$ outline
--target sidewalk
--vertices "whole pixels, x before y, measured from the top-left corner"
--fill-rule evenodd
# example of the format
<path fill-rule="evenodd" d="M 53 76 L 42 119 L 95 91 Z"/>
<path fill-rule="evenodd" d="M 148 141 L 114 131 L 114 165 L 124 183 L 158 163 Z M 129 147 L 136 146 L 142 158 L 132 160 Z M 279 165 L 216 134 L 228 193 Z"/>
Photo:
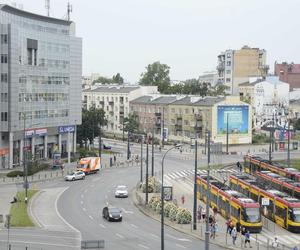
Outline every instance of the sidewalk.
<path fill-rule="evenodd" d="M 0 220 L 0 228 L 3 228 L 4 226 L 5 220 L 5 216 L 10 213 L 10 208 L 11 204 L 10 203 L 13 199 L 17 192 L 17 188 L 14 184 L 13 186 L 8 186 L 4 188 L 1 187 L 0 190 L 0 218 L 2 215 L 2 220 Z"/>

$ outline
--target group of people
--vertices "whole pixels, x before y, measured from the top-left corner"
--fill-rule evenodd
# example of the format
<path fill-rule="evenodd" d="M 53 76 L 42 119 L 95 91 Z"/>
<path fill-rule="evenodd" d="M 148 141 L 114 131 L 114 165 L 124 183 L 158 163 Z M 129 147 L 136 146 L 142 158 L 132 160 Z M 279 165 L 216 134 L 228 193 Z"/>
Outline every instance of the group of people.
<path fill-rule="evenodd" d="M 234 225 L 232 220 L 230 219 L 229 218 L 226 222 L 227 230 L 227 234 L 231 235 L 233 243 L 233 245 L 236 245 L 236 241 L 237 239 L 238 233 L 241 233 L 241 235 L 244 239 L 244 247 L 247 248 L 247 244 L 250 248 L 252 248 L 251 243 L 250 236 L 250 232 L 248 231 L 246 231 L 245 227 L 241 227 L 239 221 Z"/>

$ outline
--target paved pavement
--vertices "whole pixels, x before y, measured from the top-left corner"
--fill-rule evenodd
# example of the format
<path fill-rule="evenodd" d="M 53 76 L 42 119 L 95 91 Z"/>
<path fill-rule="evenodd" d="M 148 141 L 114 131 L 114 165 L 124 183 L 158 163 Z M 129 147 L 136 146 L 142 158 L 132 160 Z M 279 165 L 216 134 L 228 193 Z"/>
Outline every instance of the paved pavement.
<path fill-rule="evenodd" d="M 14 185 L 9 185 L 11 186 L 7 186 L 4 188 L 0 187 L 0 217 L 3 216 L 3 221 L 0 221 L 0 228 L 2 228 L 4 227 L 5 217 L 10 212 L 10 208 L 11 204 L 10 203 L 13 199 L 17 192 L 17 187 Z"/>

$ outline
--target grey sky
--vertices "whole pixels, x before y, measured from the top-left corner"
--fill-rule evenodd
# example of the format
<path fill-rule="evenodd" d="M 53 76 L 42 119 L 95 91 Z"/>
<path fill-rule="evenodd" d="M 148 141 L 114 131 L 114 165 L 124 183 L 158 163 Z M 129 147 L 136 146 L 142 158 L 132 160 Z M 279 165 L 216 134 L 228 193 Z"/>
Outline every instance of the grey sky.
<path fill-rule="evenodd" d="M 246 44 L 252 47 L 263 48 L 267 50 L 267 61 L 273 71 L 274 61 L 291 61 L 300 63 L 300 51 L 299 18 L 300 0 L 162 0 L 70 0 L 73 6 L 72 20 L 76 21 L 77 29 L 77 35 L 83 38 L 83 73 L 88 74 L 97 72 L 105 76 L 111 76 L 119 71 L 127 81 L 137 82 L 146 65 L 158 60 L 169 65 L 171 69 L 171 79 L 176 80 L 182 80 L 199 76 L 204 71 L 215 70 L 218 52 L 230 48 L 237 49 Z M 14 0 L 19 4 L 23 4 L 24 10 L 42 14 L 46 13 L 44 0 Z M 66 14 L 67 0 L 51 0 L 51 16 L 61 18 Z"/>

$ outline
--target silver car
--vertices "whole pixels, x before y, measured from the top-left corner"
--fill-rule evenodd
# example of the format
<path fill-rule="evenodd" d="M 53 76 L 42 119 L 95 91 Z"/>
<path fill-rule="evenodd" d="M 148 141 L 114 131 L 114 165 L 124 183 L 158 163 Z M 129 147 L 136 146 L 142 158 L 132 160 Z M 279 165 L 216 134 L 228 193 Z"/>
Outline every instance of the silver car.
<path fill-rule="evenodd" d="M 65 176 L 65 180 L 68 181 L 72 181 L 81 179 L 85 179 L 85 173 L 81 171 L 78 171 L 74 172 Z"/>
<path fill-rule="evenodd" d="M 127 198 L 128 196 L 128 191 L 126 186 L 124 185 L 121 185 L 117 186 L 115 193 L 115 197 L 118 198 Z"/>

